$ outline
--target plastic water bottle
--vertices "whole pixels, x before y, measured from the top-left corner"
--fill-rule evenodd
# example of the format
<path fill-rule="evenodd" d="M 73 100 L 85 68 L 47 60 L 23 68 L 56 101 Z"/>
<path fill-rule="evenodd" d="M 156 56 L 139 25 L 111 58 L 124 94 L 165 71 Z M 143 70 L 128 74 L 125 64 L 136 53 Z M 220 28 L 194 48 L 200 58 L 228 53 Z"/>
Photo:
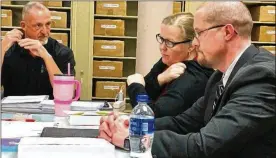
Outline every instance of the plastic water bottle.
<path fill-rule="evenodd" d="M 130 118 L 129 138 L 130 140 L 130 156 L 133 157 L 144 157 L 149 154 L 151 154 L 151 148 L 153 140 L 154 134 L 154 114 L 150 107 L 148 105 L 148 96 L 146 95 L 138 95 L 136 99 L 137 99 L 138 104 L 132 111 Z"/>

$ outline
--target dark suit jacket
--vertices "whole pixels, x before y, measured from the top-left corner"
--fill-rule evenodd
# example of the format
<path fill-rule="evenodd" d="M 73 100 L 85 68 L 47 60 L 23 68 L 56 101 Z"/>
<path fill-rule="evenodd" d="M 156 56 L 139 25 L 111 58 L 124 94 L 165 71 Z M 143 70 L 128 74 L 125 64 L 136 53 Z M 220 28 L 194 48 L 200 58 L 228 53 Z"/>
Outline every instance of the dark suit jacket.
<path fill-rule="evenodd" d="M 164 117 L 156 120 L 155 124 L 156 128 L 152 150 L 153 157 L 164 158 L 172 157 L 191 158 L 276 158 L 276 89 L 275 83 L 276 79 L 275 70 L 275 56 L 265 50 L 260 51 L 252 45 L 246 50 L 238 61 L 230 75 L 213 115 L 211 116 L 217 82 L 221 79 L 222 73 L 217 71 L 211 76 L 207 84 L 204 97 L 200 98 L 190 109 L 175 117 Z"/>

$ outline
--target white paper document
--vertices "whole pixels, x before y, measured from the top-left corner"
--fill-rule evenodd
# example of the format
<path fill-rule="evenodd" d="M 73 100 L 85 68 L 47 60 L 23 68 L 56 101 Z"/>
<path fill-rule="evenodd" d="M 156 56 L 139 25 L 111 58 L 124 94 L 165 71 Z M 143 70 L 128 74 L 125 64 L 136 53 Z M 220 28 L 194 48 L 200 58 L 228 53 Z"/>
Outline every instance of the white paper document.
<path fill-rule="evenodd" d="M 31 96 L 31 95 L 29 96 L 9 96 L 3 99 L 1 103 L 4 104 L 8 104 L 23 103 L 39 103 L 48 98 L 48 96 L 46 95 L 37 95 Z"/>
<path fill-rule="evenodd" d="M 49 158 L 49 153 L 51 153 L 51 158 L 92 158 L 90 157 L 97 158 L 115 158 L 115 147 L 104 139 L 92 138 L 76 138 L 78 137 L 70 138 L 60 138 L 38 137 L 25 137 L 27 138 L 22 138 L 19 144 L 18 149 L 18 158 Z"/>
<path fill-rule="evenodd" d="M 44 127 L 54 127 L 56 123 L 52 122 L 31 122 L 13 121 L 2 121 L 1 123 L 2 129 L 1 127 L 2 132 L 1 134 L 2 138 L 19 138 L 29 136 L 40 136 L 41 133 Z"/>
<path fill-rule="evenodd" d="M 98 126 L 100 125 L 100 121 L 101 117 L 100 115 L 96 116 L 78 115 L 70 115 L 69 118 L 69 124 L 72 126 Z"/>

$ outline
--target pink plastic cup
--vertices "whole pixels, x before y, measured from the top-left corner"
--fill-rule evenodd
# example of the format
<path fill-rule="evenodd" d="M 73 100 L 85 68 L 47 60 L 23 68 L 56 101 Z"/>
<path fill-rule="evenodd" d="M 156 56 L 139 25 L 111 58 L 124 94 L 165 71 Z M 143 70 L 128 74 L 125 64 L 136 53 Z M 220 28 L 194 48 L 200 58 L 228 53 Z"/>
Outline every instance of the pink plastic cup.
<path fill-rule="evenodd" d="M 53 91 L 55 107 L 54 106 L 56 116 L 60 116 L 62 117 L 67 115 L 64 112 L 64 110 L 70 110 L 70 106 L 72 102 L 78 100 L 80 96 L 81 87 L 80 86 L 80 82 L 77 80 L 75 80 L 73 75 L 61 74 L 57 74 L 59 75 L 54 75 L 53 86 Z M 73 97 L 75 90 L 75 84 L 76 86 L 76 95 L 74 99 Z"/>

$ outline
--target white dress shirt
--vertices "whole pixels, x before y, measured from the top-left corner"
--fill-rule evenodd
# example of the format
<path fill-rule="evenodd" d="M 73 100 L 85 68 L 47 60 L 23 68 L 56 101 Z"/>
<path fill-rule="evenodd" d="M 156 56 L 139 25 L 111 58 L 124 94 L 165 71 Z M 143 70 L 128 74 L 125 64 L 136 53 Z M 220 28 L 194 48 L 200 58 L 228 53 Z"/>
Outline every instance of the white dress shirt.
<path fill-rule="evenodd" d="M 252 44 L 250 43 L 243 48 L 245 49 L 241 49 L 243 50 L 236 56 L 234 60 L 231 64 L 227 69 L 225 73 L 224 72 L 222 79 L 223 77 L 223 84 L 224 88 L 232 71 L 237 62 L 246 49 Z"/>

